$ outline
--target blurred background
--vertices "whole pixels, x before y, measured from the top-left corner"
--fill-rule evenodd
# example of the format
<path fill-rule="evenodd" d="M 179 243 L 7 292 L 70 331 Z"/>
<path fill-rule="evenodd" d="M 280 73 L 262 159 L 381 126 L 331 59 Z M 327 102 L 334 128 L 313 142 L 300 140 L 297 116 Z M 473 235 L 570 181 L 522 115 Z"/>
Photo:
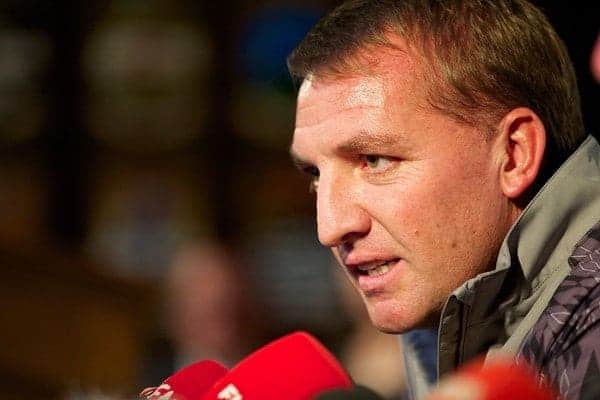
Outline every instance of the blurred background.
<path fill-rule="evenodd" d="M 388 398 L 402 398 L 401 356 L 394 337 L 377 334 L 367 322 L 362 307 L 316 239 L 312 196 L 308 192 L 308 183 L 289 162 L 288 149 L 293 128 L 295 89 L 285 69 L 285 57 L 318 18 L 338 2 L 321 0 L 238 1 L 96 0 L 84 2 L 21 0 L 5 0 L 0 3 L 0 262 L 3 287 L 0 291 L 0 399 L 51 399 L 132 398 L 142 387 L 155 385 L 177 368 L 198 359 L 214 358 L 229 366 L 268 341 L 296 329 L 308 330 L 322 340 L 347 366 L 356 380 L 373 387 Z M 539 0 L 567 44 L 577 68 L 588 130 L 599 132 L 600 88 L 590 77 L 589 56 L 600 27 L 600 11 L 597 2 L 568 2 Z"/>

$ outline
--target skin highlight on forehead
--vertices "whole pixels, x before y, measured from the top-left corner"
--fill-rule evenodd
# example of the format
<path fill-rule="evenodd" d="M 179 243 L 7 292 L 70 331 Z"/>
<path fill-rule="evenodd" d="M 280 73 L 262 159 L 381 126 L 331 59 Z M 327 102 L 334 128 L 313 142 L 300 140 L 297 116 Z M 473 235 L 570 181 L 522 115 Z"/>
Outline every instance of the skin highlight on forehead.
<path fill-rule="evenodd" d="M 385 100 L 384 86 L 382 80 L 377 77 L 366 77 L 360 80 L 352 89 L 346 100 L 346 106 L 350 108 L 359 106 L 383 107 Z"/>
<path fill-rule="evenodd" d="M 341 77 L 335 80 L 331 79 L 323 80 L 305 79 L 301 87 L 297 103 L 296 130 L 317 125 L 331 117 L 332 107 L 327 106 L 337 104 L 336 113 L 349 112 L 354 109 L 365 109 L 364 121 L 357 121 L 356 129 L 361 130 L 360 125 L 380 113 L 385 104 L 387 97 L 382 76 L 368 76 L 366 77 Z M 333 125 L 331 129 L 338 129 Z"/>
<path fill-rule="evenodd" d="M 312 86 L 313 78 L 312 74 L 309 74 L 303 81 L 299 90 L 298 95 L 298 102 L 300 102 L 308 97 L 311 91 Z"/>
<path fill-rule="evenodd" d="M 413 75 L 418 72 L 415 63 L 422 62 L 417 52 L 409 46 L 407 42 L 391 29 L 386 29 L 382 39 L 372 43 L 367 42 L 357 50 L 343 57 L 330 65 L 317 66 L 315 71 L 309 72 L 304 78 L 296 100 L 300 101 L 305 98 L 316 84 L 323 82 L 343 81 L 347 79 L 358 79 L 367 78 L 364 84 L 354 89 L 354 98 L 359 99 L 368 93 L 370 98 L 374 98 L 375 90 L 381 95 L 380 100 L 383 101 L 384 87 L 389 84 L 388 80 L 398 74 L 403 75 Z"/>

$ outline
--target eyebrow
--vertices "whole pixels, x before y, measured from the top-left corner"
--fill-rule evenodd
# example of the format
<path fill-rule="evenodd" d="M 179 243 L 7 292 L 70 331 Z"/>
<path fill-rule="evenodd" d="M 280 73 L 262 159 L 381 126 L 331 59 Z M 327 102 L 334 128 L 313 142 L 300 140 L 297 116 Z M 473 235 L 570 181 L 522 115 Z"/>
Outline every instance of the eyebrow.
<path fill-rule="evenodd" d="M 365 131 L 360 131 L 358 135 L 354 136 L 335 146 L 336 152 L 343 154 L 367 153 L 374 154 L 386 151 L 392 147 L 398 147 L 401 143 L 401 135 L 394 135 L 387 133 L 372 133 Z M 293 163 L 300 171 L 306 172 L 306 169 L 314 166 L 312 163 L 304 159 L 290 147 L 289 153 Z"/>
<path fill-rule="evenodd" d="M 356 136 L 352 137 L 336 146 L 336 150 L 341 153 L 347 154 L 360 153 L 375 153 L 384 151 L 394 146 L 398 146 L 400 143 L 400 139 L 401 135 L 393 135 L 386 133 L 373 133 L 362 131 Z"/>

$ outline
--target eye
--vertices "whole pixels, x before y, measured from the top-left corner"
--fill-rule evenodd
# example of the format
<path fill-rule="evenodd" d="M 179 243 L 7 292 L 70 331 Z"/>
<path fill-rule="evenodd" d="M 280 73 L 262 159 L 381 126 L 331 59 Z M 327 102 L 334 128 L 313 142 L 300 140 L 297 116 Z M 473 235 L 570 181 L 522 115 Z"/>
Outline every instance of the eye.
<path fill-rule="evenodd" d="M 388 157 L 377 155 L 365 155 L 364 160 L 365 166 L 369 169 L 373 171 L 383 171 L 389 167 L 393 160 Z"/>

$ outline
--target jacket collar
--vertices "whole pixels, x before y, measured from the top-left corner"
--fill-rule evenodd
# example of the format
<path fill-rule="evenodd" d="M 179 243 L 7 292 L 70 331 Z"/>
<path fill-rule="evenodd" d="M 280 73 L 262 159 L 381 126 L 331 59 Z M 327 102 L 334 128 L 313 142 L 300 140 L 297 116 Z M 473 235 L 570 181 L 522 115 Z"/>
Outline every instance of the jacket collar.
<path fill-rule="evenodd" d="M 600 145 L 590 135 L 548 181 L 531 201 L 511 228 L 500 249 L 495 269 L 478 275 L 454 291 L 445 305 L 440 324 L 439 338 L 440 350 L 439 366 L 440 374 L 488 349 L 501 346 L 509 339 L 520 342 L 514 332 L 528 330 L 526 324 L 519 324 L 525 315 L 537 319 L 530 311 L 543 292 L 545 297 L 554 292 L 551 285 L 558 285 L 568 272 L 568 258 L 576 242 L 593 226 L 600 216 Z M 454 351 L 441 351 L 444 347 Z"/>
<path fill-rule="evenodd" d="M 472 307 L 477 307 L 481 299 L 477 294 L 482 288 L 487 292 L 498 284 L 494 285 L 490 281 L 505 278 L 510 268 L 517 270 L 522 279 L 530 285 L 529 293 L 521 293 L 521 296 L 527 296 L 540 289 L 547 277 L 553 272 L 553 268 L 543 268 L 547 265 L 566 265 L 574 245 L 600 218 L 600 146 L 593 136 L 589 136 L 546 183 L 523 211 L 508 233 L 500 249 L 495 270 L 481 274 L 467 282 L 453 293 L 458 299 Z"/>

